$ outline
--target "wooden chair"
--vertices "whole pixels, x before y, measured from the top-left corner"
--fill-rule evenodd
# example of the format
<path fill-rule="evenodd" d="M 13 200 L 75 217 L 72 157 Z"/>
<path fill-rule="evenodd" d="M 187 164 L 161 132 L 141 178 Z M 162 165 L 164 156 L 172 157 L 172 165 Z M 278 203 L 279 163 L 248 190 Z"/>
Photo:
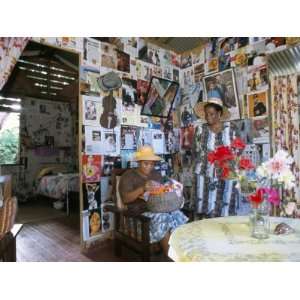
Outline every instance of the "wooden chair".
<path fill-rule="evenodd" d="M 106 206 L 106 210 L 114 213 L 115 226 L 114 237 L 114 252 L 116 256 L 122 256 L 122 247 L 125 246 L 130 249 L 137 253 L 141 256 L 142 261 L 150 261 L 150 256 L 153 251 L 152 249 L 158 246 L 150 243 L 150 235 L 149 231 L 150 223 L 150 218 L 142 215 L 133 215 L 118 205 L 119 200 L 117 196 L 118 192 L 118 184 L 120 176 L 128 169 L 114 169 L 112 176 L 112 200 L 115 205 L 110 205 Z"/>
<path fill-rule="evenodd" d="M 141 256 L 142 261 L 151 261 L 151 257 L 152 255 L 161 253 L 161 248 L 159 243 L 150 244 L 150 218 L 143 215 L 133 215 L 121 207 L 121 203 L 117 203 L 122 199 L 118 198 L 118 184 L 120 176 L 128 169 L 114 169 L 112 175 L 112 202 L 115 204 L 106 206 L 106 210 L 114 213 L 115 217 L 114 246 L 114 252 L 116 256 L 122 256 L 122 247 L 124 246 L 132 250 Z M 183 208 L 182 211 L 189 217 L 190 221 L 193 220 L 193 212 L 187 208 Z"/>

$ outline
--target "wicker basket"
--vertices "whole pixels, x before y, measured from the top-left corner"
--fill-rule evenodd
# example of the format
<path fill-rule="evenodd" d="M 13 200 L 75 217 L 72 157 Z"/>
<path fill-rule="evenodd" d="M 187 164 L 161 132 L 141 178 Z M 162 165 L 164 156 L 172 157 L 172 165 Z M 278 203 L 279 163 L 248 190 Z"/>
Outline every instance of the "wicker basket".
<path fill-rule="evenodd" d="M 181 208 L 184 202 L 184 198 L 177 195 L 176 192 L 166 192 L 166 193 L 159 195 L 151 195 L 148 200 L 147 203 L 147 207 L 150 212 L 159 213 L 165 213 L 174 211 Z"/>

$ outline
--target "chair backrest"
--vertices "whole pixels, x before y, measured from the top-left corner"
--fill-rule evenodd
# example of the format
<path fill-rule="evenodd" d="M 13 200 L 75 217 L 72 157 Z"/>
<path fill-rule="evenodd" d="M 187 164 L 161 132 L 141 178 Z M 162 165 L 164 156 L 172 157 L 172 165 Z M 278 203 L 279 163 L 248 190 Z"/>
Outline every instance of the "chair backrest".
<path fill-rule="evenodd" d="M 127 208 L 127 207 L 122 201 L 119 191 L 119 183 L 121 176 L 129 169 L 114 169 L 112 172 L 112 197 L 113 201 L 120 210 L 126 210 Z"/>

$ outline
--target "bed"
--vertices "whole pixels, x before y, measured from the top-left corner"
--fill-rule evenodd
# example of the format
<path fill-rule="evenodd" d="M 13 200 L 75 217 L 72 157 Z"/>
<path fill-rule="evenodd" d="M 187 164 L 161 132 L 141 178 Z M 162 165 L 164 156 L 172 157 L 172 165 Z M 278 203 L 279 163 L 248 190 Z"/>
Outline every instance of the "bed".
<path fill-rule="evenodd" d="M 70 198 L 70 194 L 79 194 L 79 173 L 62 173 L 58 172 L 58 168 L 49 167 L 47 168 L 43 168 L 39 173 L 36 180 L 36 195 L 40 196 L 44 196 L 51 199 L 56 200 L 60 200 L 66 203 L 66 211 L 69 216 Z M 76 199 L 78 197 L 72 197 Z"/>

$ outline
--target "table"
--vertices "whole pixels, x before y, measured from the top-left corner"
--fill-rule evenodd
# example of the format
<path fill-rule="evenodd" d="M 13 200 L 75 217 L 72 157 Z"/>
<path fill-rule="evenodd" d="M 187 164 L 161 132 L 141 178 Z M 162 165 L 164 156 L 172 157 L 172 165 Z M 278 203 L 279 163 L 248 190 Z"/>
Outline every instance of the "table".
<path fill-rule="evenodd" d="M 177 262 L 220 261 L 218 262 L 231 261 L 300 261 L 300 219 L 270 217 L 271 229 L 271 233 L 269 238 L 264 240 L 259 240 L 251 237 L 249 220 L 249 216 L 235 216 L 229 217 L 206 219 L 189 223 L 178 227 L 171 235 L 169 242 L 169 257 Z M 275 226 L 282 222 L 288 224 L 295 229 L 295 233 L 287 235 L 277 235 L 273 234 Z"/>

